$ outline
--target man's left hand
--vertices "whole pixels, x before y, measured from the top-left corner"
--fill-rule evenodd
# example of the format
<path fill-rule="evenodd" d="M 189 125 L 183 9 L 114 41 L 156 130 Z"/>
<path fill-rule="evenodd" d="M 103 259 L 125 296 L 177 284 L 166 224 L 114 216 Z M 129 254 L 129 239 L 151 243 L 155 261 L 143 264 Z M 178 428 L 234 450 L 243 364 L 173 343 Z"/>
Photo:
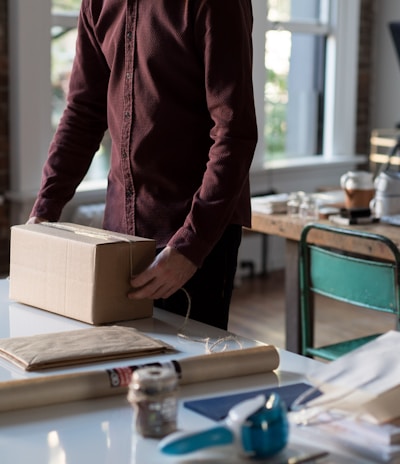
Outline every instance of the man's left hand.
<path fill-rule="evenodd" d="M 128 294 L 128 298 L 133 299 L 138 299 L 147 298 L 152 299 L 167 298 L 181 288 L 196 272 L 197 268 L 191 261 L 176 250 L 170 247 L 166 247 L 163 251 L 159 253 L 149 267 L 139 274 L 131 278 L 131 284 L 134 290 Z"/>

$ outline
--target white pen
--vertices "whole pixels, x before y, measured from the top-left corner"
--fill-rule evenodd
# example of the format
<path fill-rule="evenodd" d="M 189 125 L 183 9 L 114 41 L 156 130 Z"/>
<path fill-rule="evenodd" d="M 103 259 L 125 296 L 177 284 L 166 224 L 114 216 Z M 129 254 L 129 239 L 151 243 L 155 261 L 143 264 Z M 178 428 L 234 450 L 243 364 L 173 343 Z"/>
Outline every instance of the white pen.
<path fill-rule="evenodd" d="M 296 457 L 292 457 L 288 459 L 286 464 L 299 464 L 311 462 L 318 459 L 328 456 L 329 453 L 326 451 L 322 451 L 324 452 L 318 452 L 301 456 Z"/>

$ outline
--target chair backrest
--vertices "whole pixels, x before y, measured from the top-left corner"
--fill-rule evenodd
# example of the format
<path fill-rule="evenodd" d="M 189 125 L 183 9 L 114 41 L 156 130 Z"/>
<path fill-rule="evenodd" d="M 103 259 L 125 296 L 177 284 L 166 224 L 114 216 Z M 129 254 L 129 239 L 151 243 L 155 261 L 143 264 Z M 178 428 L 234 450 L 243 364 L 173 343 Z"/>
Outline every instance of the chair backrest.
<path fill-rule="evenodd" d="M 301 298 L 303 353 L 305 355 L 313 340 L 312 325 L 312 292 L 355 305 L 397 315 L 397 329 L 399 328 L 400 306 L 400 282 L 399 278 L 400 252 L 396 245 L 388 238 L 374 233 L 341 228 L 318 223 L 306 225 L 302 232 L 300 240 L 299 273 Z M 393 260 L 379 259 L 344 251 L 333 246 L 323 246 L 312 242 L 309 238 L 309 232 L 317 229 L 324 232 L 355 237 L 359 240 L 374 240 L 390 250 Z"/>

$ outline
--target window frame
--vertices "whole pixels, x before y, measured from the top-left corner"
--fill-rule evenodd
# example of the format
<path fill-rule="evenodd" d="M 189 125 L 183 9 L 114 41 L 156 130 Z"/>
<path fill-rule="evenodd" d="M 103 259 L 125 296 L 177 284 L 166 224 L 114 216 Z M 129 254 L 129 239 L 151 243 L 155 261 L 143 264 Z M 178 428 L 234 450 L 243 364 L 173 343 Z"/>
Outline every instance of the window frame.
<path fill-rule="evenodd" d="M 52 135 L 51 125 L 50 30 L 53 23 L 51 12 L 51 0 L 35 0 L 35 8 L 31 8 L 31 0 L 9 0 L 8 5 L 10 27 L 9 32 L 10 82 L 10 197 L 17 200 L 34 198 L 40 184 L 42 166 L 45 161 Z M 361 160 L 354 154 L 357 86 L 358 39 L 360 0 L 332 0 L 331 25 L 332 34 L 328 39 L 327 48 L 325 106 L 325 124 L 322 156 L 314 157 L 310 159 L 282 160 L 265 163 L 262 139 L 258 143 L 251 172 L 256 184 L 261 178 L 265 186 L 265 180 L 260 174 L 278 170 L 291 169 L 295 166 L 303 165 L 307 167 L 329 163 L 346 162 L 354 165 Z M 263 135 L 264 117 L 264 55 L 266 20 L 266 0 L 252 0 L 254 12 L 254 70 L 253 77 L 259 133 Z M 96 191 L 103 196 L 106 180 L 103 185 L 87 185 L 86 190 L 92 194 Z"/>

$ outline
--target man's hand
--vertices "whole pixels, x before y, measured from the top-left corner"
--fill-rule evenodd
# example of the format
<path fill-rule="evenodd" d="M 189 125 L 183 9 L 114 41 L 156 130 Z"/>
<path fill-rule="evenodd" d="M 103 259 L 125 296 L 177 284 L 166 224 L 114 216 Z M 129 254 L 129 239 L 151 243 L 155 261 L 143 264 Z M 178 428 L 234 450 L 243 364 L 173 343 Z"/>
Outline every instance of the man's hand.
<path fill-rule="evenodd" d="M 158 254 L 155 259 L 146 270 L 131 279 L 131 284 L 134 290 L 127 295 L 131 299 L 138 299 L 147 298 L 152 299 L 167 298 L 178 290 L 193 276 L 197 269 L 195 265 L 188 259 L 176 250 L 170 247 L 166 247 L 163 251 Z"/>

